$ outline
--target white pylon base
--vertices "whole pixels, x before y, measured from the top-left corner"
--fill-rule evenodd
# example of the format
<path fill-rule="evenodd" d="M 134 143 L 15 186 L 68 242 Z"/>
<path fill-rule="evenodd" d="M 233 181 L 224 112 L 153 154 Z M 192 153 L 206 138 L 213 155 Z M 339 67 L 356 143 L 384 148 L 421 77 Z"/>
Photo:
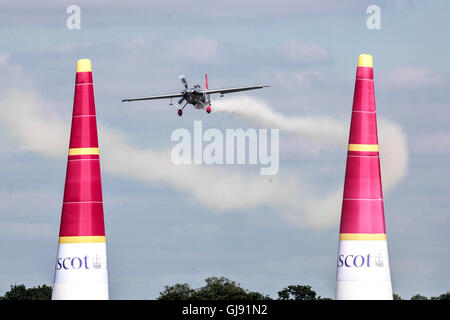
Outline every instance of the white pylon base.
<path fill-rule="evenodd" d="M 106 243 L 60 243 L 58 249 L 58 254 L 55 267 L 55 276 L 52 294 L 52 300 L 105 300 L 109 299 L 106 251 Z"/>
<path fill-rule="evenodd" d="M 336 300 L 393 300 L 391 281 L 337 281 L 336 294 Z"/>
<path fill-rule="evenodd" d="M 54 284 L 52 296 L 52 300 L 109 300 L 108 290 L 108 286 L 103 283 L 98 283 L 88 284 L 90 283 L 82 284 L 74 284 L 72 283 L 68 284 L 61 283 L 57 284 Z"/>
<path fill-rule="evenodd" d="M 336 296 L 336 300 L 393 300 L 388 254 L 387 240 L 339 240 L 339 251 L 337 259 Z"/>

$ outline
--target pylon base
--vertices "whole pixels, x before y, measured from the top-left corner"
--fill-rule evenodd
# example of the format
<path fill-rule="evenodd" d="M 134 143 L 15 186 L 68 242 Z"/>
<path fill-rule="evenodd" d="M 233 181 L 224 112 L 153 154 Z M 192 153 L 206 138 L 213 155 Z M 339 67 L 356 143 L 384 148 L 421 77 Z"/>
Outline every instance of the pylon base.
<path fill-rule="evenodd" d="M 107 261 L 106 258 L 106 242 L 98 243 L 59 243 L 55 274 L 54 284 L 52 294 L 52 300 L 109 300 L 108 287 Z M 72 237 L 76 239 L 79 237 Z"/>
<path fill-rule="evenodd" d="M 392 300 L 393 298 L 391 283 L 390 279 L 389 281 L 337 281 L 336 292 L 336 300 Z"/>
<path fill-rule="evenodd" d="M 75 283 L 65 284 L 59 283 L 54 285 L 53 290 L 52 296 L 52 300 L 109 300 L 108 285 L 104 283 L 96 283 L 74 284 Z"/>

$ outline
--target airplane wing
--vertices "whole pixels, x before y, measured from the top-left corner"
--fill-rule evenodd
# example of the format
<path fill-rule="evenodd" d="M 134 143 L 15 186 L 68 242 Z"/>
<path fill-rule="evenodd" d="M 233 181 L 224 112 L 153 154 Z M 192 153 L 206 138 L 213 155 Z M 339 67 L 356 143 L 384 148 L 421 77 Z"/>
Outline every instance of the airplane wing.
<path fill-rule="evenodd" d="M 177 93 L 179 94 L 174 94 L 162 95 L 146 97 L 141 98 L 123 99 L 122 102 L 138 101 L 143 100 L 163 99 L 170 98 L 181 97 L 184 95 L 181 93 Z"/>
<path fill-rule="evenodd" d="M 265 87 L 269 87 L 270 86 L 262 85 L 260 86 L 255 86 L 241 87 L 231 88 L 221 89 L 203 90 L 200 92 L 207 94 L 214 94 L 219 93 L 223 95 L 224 94 L 236 92 L 251 90 L 260 89 Z"/>

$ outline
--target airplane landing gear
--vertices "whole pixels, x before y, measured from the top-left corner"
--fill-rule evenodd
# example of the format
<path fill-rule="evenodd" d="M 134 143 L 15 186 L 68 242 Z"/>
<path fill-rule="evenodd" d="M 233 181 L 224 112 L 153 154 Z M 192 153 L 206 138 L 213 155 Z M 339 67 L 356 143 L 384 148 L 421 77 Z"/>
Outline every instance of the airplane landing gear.
<path fill-rule="evenodd" d="M 183 113 L 182 109 L 178 109 L 178 115 L 181 117 Z"/>
<path fill-rule="evenodd" d="M 211 113 L 211 108 L 209 105 L 206 109 L 206 111 L 208 114 Z"/>

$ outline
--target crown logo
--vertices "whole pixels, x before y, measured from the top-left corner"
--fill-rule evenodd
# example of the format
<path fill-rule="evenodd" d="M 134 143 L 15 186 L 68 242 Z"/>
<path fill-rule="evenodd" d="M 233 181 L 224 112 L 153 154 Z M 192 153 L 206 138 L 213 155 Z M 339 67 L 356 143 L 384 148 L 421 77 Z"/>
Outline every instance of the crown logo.
<path fill-rule="evenodd" d="M 99 256 L 97 254 L 93 260 L 93 268 L 96 269 L 100 269 L 101 267 L 101 258 L 97 257 Z"/>
<path fill-rule="evenodd" d="M 383 257 L 379 252 L 377 256 L 375 256 L 375 263 L 377 267 L 382 267 L 384 266 L 384 262 Z"/>

